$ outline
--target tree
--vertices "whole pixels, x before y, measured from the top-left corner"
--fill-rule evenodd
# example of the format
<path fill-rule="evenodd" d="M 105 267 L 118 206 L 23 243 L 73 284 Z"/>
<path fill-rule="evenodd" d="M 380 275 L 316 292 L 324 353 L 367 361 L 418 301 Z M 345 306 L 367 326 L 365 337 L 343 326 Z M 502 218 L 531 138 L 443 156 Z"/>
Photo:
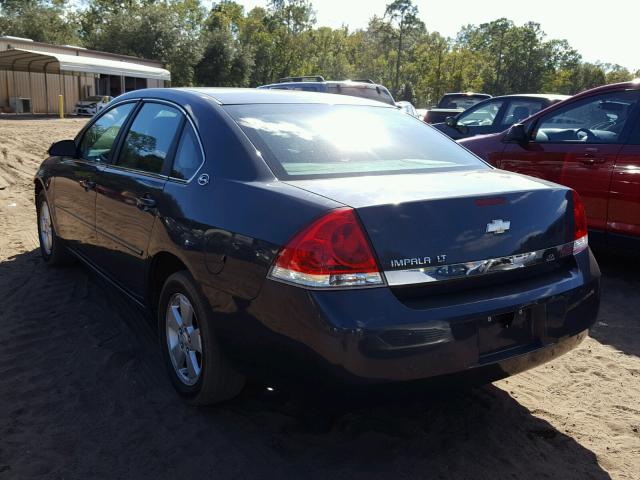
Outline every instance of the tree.
<path fill-rule="evenodd" d="M 417 6 L 413 5 L 412 0 L 395 0 L 386 6 L 385 15 L 388 20 L 390 25 L 396 27 L 393 29 L 397 42 L 395 64 L 395 74 L 393 86 L 394 93 L 398 93 L 400 78 L 400 70 L 405 38 L 408 34 L 417 30 L 424 30 L 424 24 L 418 17 L 418 10 Z"/>
<path fill-rule="evenodd" d="M 258 86 L 292 75 L 322 75 L 329 79 L 368 78 L 391 87 L 395 97 L 410 99 L 418 106 L 434 104 L 444 93 L 454 91 L 483 91 L 494 95 L 528 92 L 542 92 L 572 94 L 601 84 L 624 81 L 640 74 L 615 64 L 585 62 L 566 40 L 547 38 L 540 25 L 533 22 L 517 25 L 504 17 L 478 25 L 464 25 L 455 38 L 445 38 L 437 32 L 427 32 L 412 0 L 390 0 L 382 16 L 373 15 L 366 28 L 351 31 L 347 28 L 315 27 L 315 14 L 310 0 L 270 0 L 265 8 L 257 7 L 247 12 L 237 0 L 216 0 L 208 11 L 203 7 L 203 0 L 0 0 L 0 34 L 27 37 L 44 42 L 81 45 L 89 48 L 159 60 L 171 71 L 174 85 Z"/>
<path fill-rule="evenodd" d="M 28 38 L 39 42 L 63 44 L 76 44 L 80 43 L 76 24 L 77 13 L 71 8 L 71 2 L 67 0 L 0 0 L 0 35 L 8 35 Z"/>
<path fill-rule="evenodd" d="M 213 5 L 206 23 L 206 28 L 202 38 L 206 41 L 203 57 L 195 68 L 195 79 L 197 84 L 208 86 L 228 86 L 243 87 L 248 85 L 250 72 L 253 62 L 251 54 L 243 46 L 238 37 L 244 18 L 244 8 L 234 1 L 226 0 Z"/>
<path fill-rule="evenodd" d="M 87 9 L 81 13 L 81 37 L 85 46 L 99 50 L 159 60 L 165 63 L 172 74 L 173 85 L 191 85 L 194 80 L 194 68 L 203 56 L 202 27 L 204 19 L 204 11 L 199 0 L 161 0 L 153 2 L 146 0 L 129 0 L 123 4 L 110 0 L 92 0 Z"/>

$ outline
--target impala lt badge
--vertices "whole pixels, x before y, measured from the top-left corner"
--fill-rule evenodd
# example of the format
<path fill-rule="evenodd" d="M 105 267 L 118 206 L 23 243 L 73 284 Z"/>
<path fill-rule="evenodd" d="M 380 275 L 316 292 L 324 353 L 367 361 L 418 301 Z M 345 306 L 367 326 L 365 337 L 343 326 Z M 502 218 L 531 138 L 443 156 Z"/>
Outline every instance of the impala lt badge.
<path fill-rule="evenodd" d="M 501 219 L 493 220 L 488 224 L 487 223 L 486 233 L 502 234 L 510 229 L 510 221 L 505 221 Z"/>
<path fill-rule="evenodd" d="M 419 257 L 399 259 L 392 259 L 390 263 L 392 268 L 403 267 L 426 267 L 436 263 L 441 264 L 445 262 L 447 255 L 445 254 L 440 254 L 435 257 L 435 263 L 432 258 L 433 257 Z"/>

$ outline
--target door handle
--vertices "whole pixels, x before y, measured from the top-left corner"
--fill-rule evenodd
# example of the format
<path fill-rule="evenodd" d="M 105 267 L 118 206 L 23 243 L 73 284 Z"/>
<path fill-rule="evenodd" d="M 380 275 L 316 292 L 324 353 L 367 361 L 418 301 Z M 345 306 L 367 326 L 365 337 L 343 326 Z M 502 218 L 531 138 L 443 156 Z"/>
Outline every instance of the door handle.
<path fill-rule="evenodd" d="M 90 180 L 86 180 L 84 179 L 77 182 L 79 183 L 81 187 L 83 187 L 86 192 L 91 191 L 89 190 L 94 190 L 96 186 L 96 182 Z"/>
<path fill-rule="evenodd" d="M 598 149 L 594 149 L 594 150 L 587 151 L 580 160 L 583 164 L 588 165 L 592 165 L 604 163 L 607 160 L 603 157 L 596 156 L 597 150 Z"/>
<path fill-rule="evenodd" d="M 136 204 L 138 208 L 144 211 L 148 211 L 156 206 L 156 201 L 147 194 L 144 195 L 136 198 Z"/>

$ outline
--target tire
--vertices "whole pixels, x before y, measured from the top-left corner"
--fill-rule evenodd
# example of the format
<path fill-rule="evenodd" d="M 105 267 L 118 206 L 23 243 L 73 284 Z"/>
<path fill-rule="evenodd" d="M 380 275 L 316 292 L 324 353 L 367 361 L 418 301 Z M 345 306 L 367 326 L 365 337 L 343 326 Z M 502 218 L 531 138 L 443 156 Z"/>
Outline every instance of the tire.
<path fill-rule="evenodd" d="M 63 240 L 57 236 L 51 215 L 51 211 L 44 190 L 37 195 L 36 206 L 37 214 L 38 234 L 41 256 L 46 263 L 51 266 L 62 266 L 71 263 L 72 258 L 65 246 Z"/>
<path fill-rule="evenodd" d="M 196 405 L 206 405 L 218 403 L 235 398 L 245 386 L 245 377 L 235 370 L 221 349 L 213 328 L 213 313 L 207 301 L 201 293 L 191 275 L 186 271 L 181 271 L 171 275 L 165 282 L 161 292 L 157 310 L 158 334 L 162 354 L 171 381 L 178 392 L 190 403 Z"/>

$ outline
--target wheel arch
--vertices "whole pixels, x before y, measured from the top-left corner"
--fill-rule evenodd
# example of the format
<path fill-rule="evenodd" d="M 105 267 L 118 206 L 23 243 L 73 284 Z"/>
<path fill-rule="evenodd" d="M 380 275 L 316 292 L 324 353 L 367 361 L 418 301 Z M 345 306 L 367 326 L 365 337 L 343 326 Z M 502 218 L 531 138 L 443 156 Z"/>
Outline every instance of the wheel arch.
<path fill-rule="evenodd" d="M 189 271 L 189 269 L 184 261 L 174 254 L 167 251 L 157 251 L 150 259 L 147 275 L 147 287 L 146 298 L 148 305 L 153 313 L 156 313 L 157 306 L 162 288 L 167 278 L 178 271 Z"/>
<path fill-rule="evenodd" d="M 34 201 L 36 201 L 40 193 L 41 192 L 45 190 L 45 187 L 42 181 L 38 176 L 34 180 Z"/>

